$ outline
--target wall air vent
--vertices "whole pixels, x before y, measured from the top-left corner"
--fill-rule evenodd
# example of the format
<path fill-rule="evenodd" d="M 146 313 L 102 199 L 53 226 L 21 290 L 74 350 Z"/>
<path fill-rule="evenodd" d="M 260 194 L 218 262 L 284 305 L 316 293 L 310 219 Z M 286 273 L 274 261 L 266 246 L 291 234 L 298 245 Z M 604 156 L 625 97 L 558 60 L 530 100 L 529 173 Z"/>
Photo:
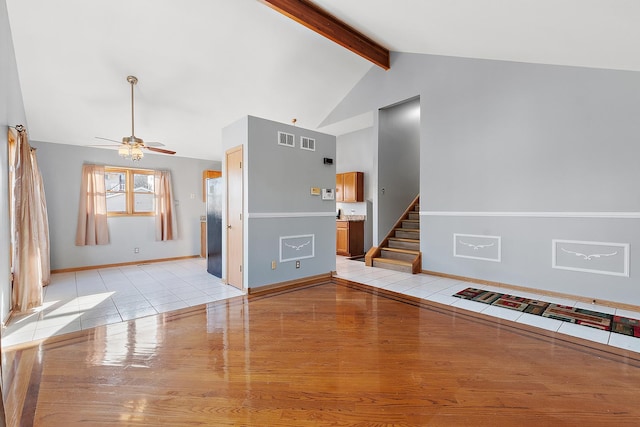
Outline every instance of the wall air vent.
<path fill-rule="evenodd" d="M 301 149 L 309 150 L 311 151 L 315 151 L 315 139 L 307 137 L 301 137 Z"/>
<path fill-rule="evenodd" d="M 278 144 L 291 147 L 295 147 L 295 138 L 293 134 L 278 131 Z"/>

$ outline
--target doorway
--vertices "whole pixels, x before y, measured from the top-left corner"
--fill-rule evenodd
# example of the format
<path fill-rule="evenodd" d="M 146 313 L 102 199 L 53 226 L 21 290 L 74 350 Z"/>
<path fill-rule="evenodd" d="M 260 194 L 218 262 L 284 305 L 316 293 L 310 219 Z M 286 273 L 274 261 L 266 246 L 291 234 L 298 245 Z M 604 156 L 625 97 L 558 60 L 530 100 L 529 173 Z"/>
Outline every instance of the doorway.
<path fill-rule="evenodd" d="M 413 200 L 420 192 L 420 98 L 416 97 L 384 108 L 379 110 L 378 133 L 377 208 L 377 227 L 374 231 L 374 245 L 380 242 L 393 227 L 396 222 Z"/>

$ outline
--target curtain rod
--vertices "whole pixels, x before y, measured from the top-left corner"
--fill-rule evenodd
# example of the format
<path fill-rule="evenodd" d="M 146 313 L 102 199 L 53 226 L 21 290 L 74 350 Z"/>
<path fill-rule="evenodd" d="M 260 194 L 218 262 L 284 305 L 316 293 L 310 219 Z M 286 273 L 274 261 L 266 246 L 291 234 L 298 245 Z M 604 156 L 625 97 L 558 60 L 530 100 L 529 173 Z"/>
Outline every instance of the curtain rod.
<path fill-rule="evenodd" d="M 105 164 L 103 165 L 105 168 L 116 169 L 125 169 L 137 171 L 141 171 L 152 172 L 164 170 L 165 169 L 154 169 L 142 168 L 123 166 L 113 166 Z"/>
<path fill-rule="evenodd" d="M 119 169 L 126 169 L 130 170 L 139 171 L 153 172 L 161 170 L 162 169 L 151 169 L 141 168 L 122 166 L 105 166 L 106 168 Z"/>

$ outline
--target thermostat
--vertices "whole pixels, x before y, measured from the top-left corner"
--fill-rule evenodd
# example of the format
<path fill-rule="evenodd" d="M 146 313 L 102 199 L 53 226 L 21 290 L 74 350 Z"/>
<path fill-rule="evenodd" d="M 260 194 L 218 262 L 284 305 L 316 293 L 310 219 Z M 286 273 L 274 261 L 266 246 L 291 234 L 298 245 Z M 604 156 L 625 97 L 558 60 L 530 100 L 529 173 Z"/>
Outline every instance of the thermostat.
<path fill-rule="evenodd" d="M 322 200 L 334 200 L 334 190 L 331 188 L 327 188 L 329 189 L 322 189 Z"/>

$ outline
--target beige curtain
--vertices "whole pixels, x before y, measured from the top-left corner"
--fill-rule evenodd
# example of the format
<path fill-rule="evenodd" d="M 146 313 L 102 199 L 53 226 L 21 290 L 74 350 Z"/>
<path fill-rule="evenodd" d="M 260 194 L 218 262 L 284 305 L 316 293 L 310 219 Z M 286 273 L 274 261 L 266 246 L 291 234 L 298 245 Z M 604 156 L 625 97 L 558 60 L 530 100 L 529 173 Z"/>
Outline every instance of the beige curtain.
<path fill-rule="evenodd" d="M 26 131 L 20 126 L 17 131 L 16 148 L 12 161 L 13 175 L 11 194 L 13 198 L 11 205 L 13 211 L 12 216 L 13 264 L 12 269 L 14 276 L 12 299 L 13 310 L 24 311 L 42 305 L 42 287 L 50 283 L 50 258 L 48 220 L 43 182 L 36 160 L 35 151 L 29 145 Z"/>
<path fill-rule="evenodd" d="M 76 246 L 95 245 L 104 245 L 109 244 L 109 237 L 107 221 L 105 178 L 105 166 L 84 164 L 82 170 L 82 176 L 79 207 L 76 236 Z"/>
<path fill-rule="evenodd" d="M 171 183 L 171 175 L 169 171 L 155 171 L 154 176 L 155 202 L 156 232 L 156 240 L 160 241 L 177 240 L 177 228 L 176 213 L 173 201 L 173 195 Z"/>

